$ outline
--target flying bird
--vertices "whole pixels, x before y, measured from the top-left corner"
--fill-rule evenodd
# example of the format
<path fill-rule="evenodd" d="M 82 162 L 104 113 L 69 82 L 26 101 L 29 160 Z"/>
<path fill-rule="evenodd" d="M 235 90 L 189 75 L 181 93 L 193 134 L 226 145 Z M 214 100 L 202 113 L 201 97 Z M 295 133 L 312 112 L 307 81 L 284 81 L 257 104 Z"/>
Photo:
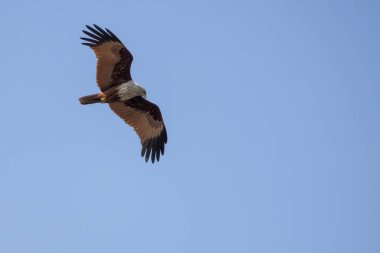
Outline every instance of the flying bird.
<path fill-rule="evenodd" d="M 125 45 L 109 29 L 105 28 L 105 30 L 94 24 L 93 27 L 86 25 L 88 31 L 82 30 L 88 37 L 81 37 L 85 42 L 82 44 L 90 47 L 95 53 L 97 58 L 96 76 L 96 80 L 101 92 L 99 93 L 82 97 L 79 100 L 82 105 L 97 103 L 107 103 L 113 112 L 126 122 L 129 126 L 133 127 L 140 139 L 142 145 L 141 156 L 144 157 L 146 162 L 151 158 L 152 163 L 159 161 L 161 153 L 163 156 L 165 145 L 167 142 L 167 134 L 164 122 L 159 107 L 146 99 L 146 90 L 141 86 L 132 80 L 130 70 L 133 59 L 132 55 Z"/>

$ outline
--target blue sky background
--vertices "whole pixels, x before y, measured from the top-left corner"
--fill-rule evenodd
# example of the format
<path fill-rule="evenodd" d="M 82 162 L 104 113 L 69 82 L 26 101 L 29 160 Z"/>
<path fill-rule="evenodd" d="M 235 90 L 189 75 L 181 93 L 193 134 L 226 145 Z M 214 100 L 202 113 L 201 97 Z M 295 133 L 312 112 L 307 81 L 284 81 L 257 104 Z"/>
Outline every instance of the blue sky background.
<path fill-rule="evenodd" d="M 244 252 L 335 253 L 380 252 L 379 187 L 380 173 L 380 123 L 379 119 L 380 99 L 380 1 L 228 1 L 40 1 L 4 1 L 0 3 L 1 38 L 0 43 L 1 59 L 0 203 L 0 252 L 8 253 L 125 252 Z M 96 92 L 94 54 L 79 43 L 84 25 L 93 23 L 110 28 L 129 47 L 135 58 L 132 69 L 132 77 L 147 89 L 149 99 L 160 106 L 167 126 L 169 139 L 165 155 L 159 163 L 147 165 L 140 156 L 140 143 L 133 131 L 104 105 L 80 106 L 78 97 Z"/>

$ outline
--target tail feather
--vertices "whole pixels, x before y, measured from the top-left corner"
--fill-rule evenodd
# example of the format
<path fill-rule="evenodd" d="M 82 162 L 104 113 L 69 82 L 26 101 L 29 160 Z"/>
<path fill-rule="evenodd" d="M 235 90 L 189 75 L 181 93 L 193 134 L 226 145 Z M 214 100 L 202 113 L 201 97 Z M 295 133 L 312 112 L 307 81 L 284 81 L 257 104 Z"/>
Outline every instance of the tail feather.
<path fill-rule="evenodd" d="M 100 103 L 101 101 L 99 94 L 94 94 L 92 95 L 84 96 L 80 98 L 79 99 L 80 103 L 83 105 L 96 103 Z"/>

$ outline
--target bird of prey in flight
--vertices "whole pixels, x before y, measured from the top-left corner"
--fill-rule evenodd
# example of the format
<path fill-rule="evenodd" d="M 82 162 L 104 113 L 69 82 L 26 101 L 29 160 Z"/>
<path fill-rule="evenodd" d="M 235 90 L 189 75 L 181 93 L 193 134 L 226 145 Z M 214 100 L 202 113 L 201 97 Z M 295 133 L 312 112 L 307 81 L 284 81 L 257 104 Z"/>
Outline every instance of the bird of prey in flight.
<path fill-rule="evenodd" d="M 159 107 L 146 99 L 146 90 L 141 86 L 132 80 L 130 72 L 131 64 L 133 60 L 133 56 L 123 43 L 108 29 L 103 29 L 96 25 L 94 27 L 86 26 L 88 31 L 82 30 L 88 37 L 81 37 L 85 42 L 81 44 L 91 47 L 90 48 L 95 52 L 97 60 L 96 73 L 96 80 L 101 92 L 99 93 L 82 97 L 79 100 L 82 105 L 97 103 L 107 103 L 113 112 L 126 122 L 129 126 L 133 127 L 140 139 L 142 145 L 141 156 L 144 157 L 146 162 L 151 158 L 152 163 L 159 161 L 161 153 L 163 156 L 165 145 L 167 142 L 167 133 Z"/>

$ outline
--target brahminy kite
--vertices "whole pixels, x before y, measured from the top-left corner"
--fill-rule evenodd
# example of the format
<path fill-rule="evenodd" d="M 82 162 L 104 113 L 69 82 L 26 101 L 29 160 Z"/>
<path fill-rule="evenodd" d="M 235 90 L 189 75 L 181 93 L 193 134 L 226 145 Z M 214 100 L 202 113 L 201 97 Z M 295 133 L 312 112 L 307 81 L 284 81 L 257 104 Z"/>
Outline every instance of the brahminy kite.
<path fill-rule="evenodd" d="M 153 103 L 146 100 L 146 90 L 131 79 L 130 69 L 133 57 L 129 50 L 123 44 L 109 29 L 103 29 L 96 25 L 94 27 L 86 26 L 89 31 L 82 30 L 89 38 L 82 37 L 81 39 L 87 42 L 81 44 L 88 46 L 95 52 L 97 59 L 96 76 L 96 80 L 101 92 L 99 93 L 82 97 L 79 100 L 82 105 L 97 103 L 107 103 L 113 112 L 126 122 L 129 126 L 133 127 L 140 139 L 142 145 L 141 156 L 144 157 L 146 162 L 151 158 L 153 164 L 155 160 L 159 161 L 160 154 L 164 155 L 164 149 L 167 142 L 167 133 L 159 107 Z"/>

